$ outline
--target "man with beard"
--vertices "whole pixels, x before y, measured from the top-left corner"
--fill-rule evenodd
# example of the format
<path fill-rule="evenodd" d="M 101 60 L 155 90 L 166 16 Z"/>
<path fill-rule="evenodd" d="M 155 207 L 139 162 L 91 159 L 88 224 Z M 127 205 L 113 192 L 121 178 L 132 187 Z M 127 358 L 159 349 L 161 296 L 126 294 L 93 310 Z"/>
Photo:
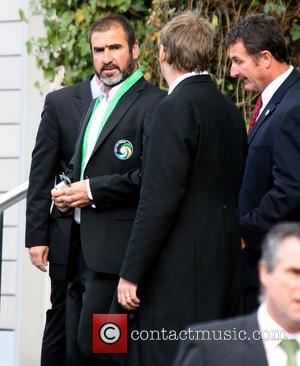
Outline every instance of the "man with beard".
<path fill-rule="evenodd" d="M 75 207 L 73 231 L 73 262 L 67 296 L 66 322 L 67 342 L 67 354 L 69 365 L 114 365 L 115 361 L 102 354 L 92 354 L 92 322 L 93 314 L 110 312 L 118 280 L 118 275 L 133 223 L 139 198 L 139 191 L 141 160 L 143 148 L 143 137 L 147 131 L 155 107 L 164 95 L 160 90 L 146 82 L 138 66 L 139 48 L 131 25 L 126 18 L 118 15 L 112 15 L 100 19 L 93 26 L 90 33 L 90 43 L 96 72 L 103 85 L 104 95 L 91 104 L 83 119 L 74 155 L 71 161 L 68 173 L 73 182 L 67 189 L 52 190 L 53 199 L 57 207 L 64 213 Z"/>

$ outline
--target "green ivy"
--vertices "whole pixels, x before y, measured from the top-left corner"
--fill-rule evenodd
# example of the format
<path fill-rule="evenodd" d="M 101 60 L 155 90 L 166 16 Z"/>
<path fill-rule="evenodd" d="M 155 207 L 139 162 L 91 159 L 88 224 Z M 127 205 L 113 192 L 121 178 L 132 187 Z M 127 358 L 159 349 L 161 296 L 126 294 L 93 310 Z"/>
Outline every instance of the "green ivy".
<path fill-rule="evenodd" d="M 58 0 L 31 0 L 31 7 L 33 15 L 39 15 L 43 17 L 46 33 L 45 37 L 38 38 L 34 37 L 27 41 L 27 49 L 29 53 L 35 54 L 38 67 L 42 69 L 46 79 L 53 81 L 60 68 L 64 68 L 64 85 L 70 85 L 76 82 L 81 81 L 93 72 L 88 41 L 88 32 L 93 22 L 102 16 L 112 13 L 124 14 L 134 25 L 137 37 L 140 42 L 140 62 L 146 78 L 164 89 L 166 85 L 161 75 L 157 59 L 157 42 L 160 30 L 163 26 L 177 11 L 189 9 L 197 9 L 203 17 L 209 19 L 216 31 L 214 57 L 211 63 L 211 72 L 216 83 L 220 89 L 236 102 L 243 112 L 246 119 L 248 118 L 256 96 L 245 92 L 243 87 L 238 80 L 233 80 L 229 75 L 230 62 L 227 51 L 224 45 L 224 39 L 227 32 L 234 24 L 248 15 L 258 12 L 273 15 L 279 22 L 284 32 L 291 54 L 292 63 L 299 68 L 300 62 L 300 2 L 296 0 L 154 0 L 71 0 L 64 1 Z M 28 22 L 24 13 L 21 9 L 19 15 L 22 20 Z M 151 10 L 144 5 L 151 3 Z"/>

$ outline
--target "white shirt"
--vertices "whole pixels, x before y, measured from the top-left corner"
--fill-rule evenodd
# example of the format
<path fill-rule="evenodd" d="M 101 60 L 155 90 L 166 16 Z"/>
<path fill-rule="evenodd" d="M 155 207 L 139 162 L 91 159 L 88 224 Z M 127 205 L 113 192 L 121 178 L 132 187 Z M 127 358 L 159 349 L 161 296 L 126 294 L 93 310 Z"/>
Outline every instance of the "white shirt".
<path fill-rule="evenodd" d="M 300 332 L 292 334 L 285 331 L 283 329 L 278 323 L 273 320 L 269 314 L 265 302 L 259 306 L 257 315 L 258 319 L 258 323 L 268 363 L 269 366 L 284 366 L 287 360 L 287 355 L 285 351 L 279 346 L 280 342 L 284 339 L 296 339 L 300 343 Z M 296 354 L 297 365 L 300 365 L 300 351 L 298 350 Z M 282 335 L 282 338 L 277 336 Z"/>
<path fill-rule="evenodd" d="M 93 99 L 97 98 L 99 95 L 104 94 L 103 89 L 103 85 L 102 83 L 98 84 L 97 76 L 95 75 L 94 75 L 91 80 L 90 83 L 91 92 L 92 96 Z"/>
<path fill-rule="evenodd" d="M 293 66 L 290 66 L 287 71 L 286 71 L 275 79 L 263 90 L 261 95 L 262 99 L 262 106 L 260 110 L 260 112 L 258 118 L 271 99 L 272 97 L 285 80 L 286 80 L 293 70 Z"/>
<path fill-rule="evenodd" d="M 179 83 L 185 79 L 192 76 L 199 75 L 208 75 L 208 73 L 209 72 L 205 71 L 200 73 L 195 72 L 191 72 L 183 74 L 175 79 L 171 84 L 169 87 L 168 94 L 171 94 L 172 92 Z"/>

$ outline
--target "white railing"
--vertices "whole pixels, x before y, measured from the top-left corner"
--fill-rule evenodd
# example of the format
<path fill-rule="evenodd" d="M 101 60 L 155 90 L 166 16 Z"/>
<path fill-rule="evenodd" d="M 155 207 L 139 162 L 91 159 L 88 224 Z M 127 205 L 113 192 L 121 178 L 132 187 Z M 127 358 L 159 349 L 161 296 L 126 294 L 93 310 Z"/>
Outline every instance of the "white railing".
<path fill-rule="evenodd" d="M 1 283 L 2 261 L 2 257 L 3 239 L 4 217 L 4 211 L 14 205 L 18 203 L 26 197 L 26 195 L 28 187 L 28 181 L 26 181 L 21 184 L 15 188 L 7 192 L 0 197 L 0 297 L 1 295 Z"/>

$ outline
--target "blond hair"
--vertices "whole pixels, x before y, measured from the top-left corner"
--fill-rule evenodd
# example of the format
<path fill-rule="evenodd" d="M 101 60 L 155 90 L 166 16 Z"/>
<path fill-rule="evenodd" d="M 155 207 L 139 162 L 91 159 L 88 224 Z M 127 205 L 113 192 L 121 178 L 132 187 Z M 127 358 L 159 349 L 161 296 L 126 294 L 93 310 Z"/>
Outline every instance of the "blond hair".
<path fill-rule="evenodd" d="M 179 71 L 194 71 L 199 72 L 207 70 L 208 68 L 212 50 L 214 33 L 212 27 L 208 21 L 198 16 L 196 12 L 186 11 L 176 16 L 163 27 L 160 34 L 160 43 L 164 48 L 167 55 L 167 62 Z"/>

